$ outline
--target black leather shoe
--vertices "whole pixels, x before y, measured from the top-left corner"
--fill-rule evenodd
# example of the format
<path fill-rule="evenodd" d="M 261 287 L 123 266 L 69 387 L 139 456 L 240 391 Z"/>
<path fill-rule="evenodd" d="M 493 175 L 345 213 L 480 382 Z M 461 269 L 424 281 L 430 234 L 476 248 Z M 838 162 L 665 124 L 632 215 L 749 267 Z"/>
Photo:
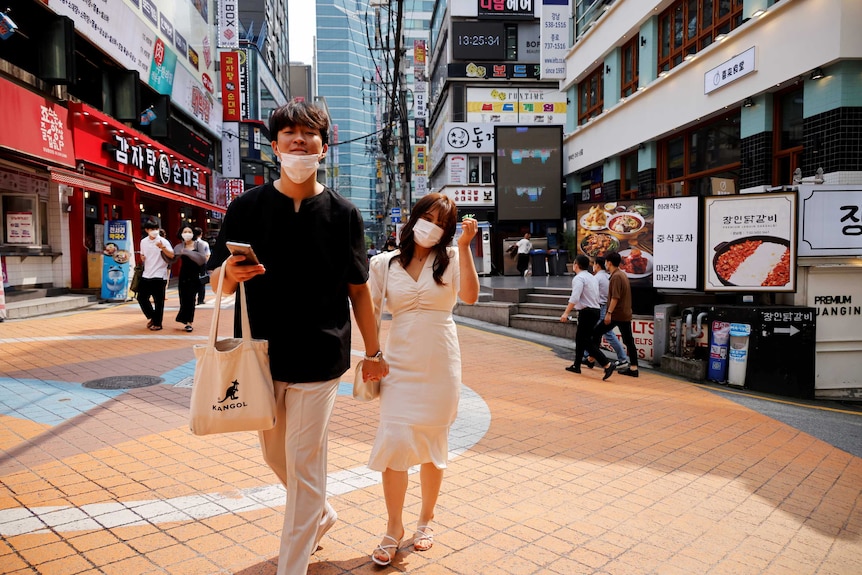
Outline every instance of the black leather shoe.
<path fill-rule="evenodd" d="M 638 370 L 625 369 L 618 372 L 622 375 L 634 377 L 638 377 Z"/>
<path fill-rule="evenodd" d="M 616 367 L 616 362 L 611 361 L 604 369 L 604 372 L 603 381 L 608 379 L 614 372 Z"/>
<path fill-rule="evenodd" d="M 581 372 L 580 367 L 573 364 L 565 368 L 568 371 L 574 373 L 580 374 Z"/>
<path fill-rule="evenodd" d="M 595 367 L 595 362 L 591 360 L 585 360 L 583 364 L 583 366 L 584 364 L 587 368 L 592 369 Z"/>

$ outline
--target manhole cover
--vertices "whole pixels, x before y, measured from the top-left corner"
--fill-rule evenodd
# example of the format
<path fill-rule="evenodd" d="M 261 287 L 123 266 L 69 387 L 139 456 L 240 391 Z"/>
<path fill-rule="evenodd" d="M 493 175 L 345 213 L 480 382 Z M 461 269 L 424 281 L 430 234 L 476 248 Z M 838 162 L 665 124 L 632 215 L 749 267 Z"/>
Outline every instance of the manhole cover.
<path fill-rule="evenodd" d="M 108 377 L 87 381 L 82 384 L 84 388 L 115 390 L 118 389 L 125 389 L 138 388 L 156 385 L 164 382 L 163 378 L 152 376 L 130 375 L 126 376 L 116 376 Z"/>

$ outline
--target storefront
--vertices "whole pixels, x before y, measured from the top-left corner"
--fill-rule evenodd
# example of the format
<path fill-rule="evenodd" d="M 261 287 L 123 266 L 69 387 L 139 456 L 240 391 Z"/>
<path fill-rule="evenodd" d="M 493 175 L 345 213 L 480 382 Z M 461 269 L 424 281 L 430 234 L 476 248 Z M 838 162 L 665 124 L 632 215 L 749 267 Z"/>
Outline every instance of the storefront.
<path fill-rule="evenodd" d="M 158 221 L 171 242 L 176 242 L 181 226 L 201 227 L 205 235 L 208 229 L 226 210 L 215 202 L 211 184 L 212 174 L 209 169 L 85 104 L 71 103 L 70 108 L 71 121 L 76 147 L 77 171 L 88 179 L 103 185 L 99 188 L 82 186 L 70 200 L 70 234 L 84 240 L 72 245 L 72 286 L 93 287 L 99 285 L 98 273 L 101 268 L 92 265 L 93 255 L 101 253 L 104 223 L 111 220 L 130 220 L 136 237 L 140 236 L 142 222 L 149 219 Z"/>
<path fill-rule="evenodd" d="M 7 291 L 21 291 L 33 288 L 62 288 L 70 286 L 66 264 L 69 247 L 68 221 L 65 216 L 71 191 L 63 179 L 63 174 L 74 174 L 75 154 L 68 111 L 58 103 L 10 81 L 0 78 L 0 125 L 4 126 L 0 134 L 0 257 L 4 274 L 4 283 Z"/>

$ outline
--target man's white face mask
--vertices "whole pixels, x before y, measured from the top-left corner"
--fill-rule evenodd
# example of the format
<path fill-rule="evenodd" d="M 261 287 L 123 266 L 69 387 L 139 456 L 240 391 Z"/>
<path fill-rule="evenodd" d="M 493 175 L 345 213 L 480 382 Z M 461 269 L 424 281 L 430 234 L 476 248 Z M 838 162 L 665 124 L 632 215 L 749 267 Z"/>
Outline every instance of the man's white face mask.
<path fill-rule="evenodd" d="M 300 155 L 287 153 L 281 153 L 280 156 L 282 173 L 294 183 L 299 184 L 304 183 L 316 173 L 319 166 L 319 154 Z"/>

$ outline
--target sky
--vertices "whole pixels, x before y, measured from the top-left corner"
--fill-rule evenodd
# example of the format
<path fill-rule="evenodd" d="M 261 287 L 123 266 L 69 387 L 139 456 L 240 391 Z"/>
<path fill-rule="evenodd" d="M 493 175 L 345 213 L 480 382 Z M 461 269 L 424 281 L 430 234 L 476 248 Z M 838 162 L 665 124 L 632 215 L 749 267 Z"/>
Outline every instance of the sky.
<path fill-rule="evenodd" d="M 309 65 L 313 63 L 313 39 L 316 32 L 315 4 L 314 0 L 288 0 L 289 22 L 288 28 L 290 57 L 292 62 L 301 62 Z"/>

